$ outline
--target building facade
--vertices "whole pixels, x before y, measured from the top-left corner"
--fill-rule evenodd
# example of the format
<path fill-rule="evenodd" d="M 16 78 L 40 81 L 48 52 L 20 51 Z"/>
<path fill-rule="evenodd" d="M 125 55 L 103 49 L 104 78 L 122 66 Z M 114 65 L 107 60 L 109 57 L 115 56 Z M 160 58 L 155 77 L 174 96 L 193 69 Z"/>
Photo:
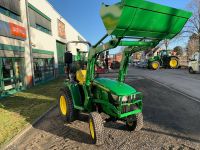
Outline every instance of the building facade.
<path fill-rule="evenodd" d="M 76 53 L 82 51 L 87 51 L 87 46 L 82 44 L 67 44 L 70 41 L 76 41 L 85 40 L 84 37 L 79 34 L 46 0 L 0 0 L 0 86 L 0 96 L 7 95 L 33 85 L 43 82 L 47 81 L 56 77 L 56 76 L 64 74 L 64 53 L 66 49 L 66 45 L 68 50 L 71 51 L 74 56 L 78 54 Z"/>

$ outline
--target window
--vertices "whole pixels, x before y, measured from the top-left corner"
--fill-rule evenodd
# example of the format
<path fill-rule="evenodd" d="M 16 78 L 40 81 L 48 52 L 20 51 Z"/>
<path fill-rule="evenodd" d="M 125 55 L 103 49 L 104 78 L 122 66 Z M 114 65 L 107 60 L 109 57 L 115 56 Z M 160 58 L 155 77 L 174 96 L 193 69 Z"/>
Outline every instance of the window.
<path fill-rule="evenodd" d="M 20 5 L 20 0 L 0 0 L 0 13 L 1 13 L 12 18 L 16 20 L 21 21 L 21 17 L 19 16 L 21 16 Z"/>
<path fill-rule="evenodd" d="M 21 58 L 2 58 L 0 59 L 1 63 L 1 67 L 2 67 L 0 71 L 1 75 L 0 79 L 2 88 L 0 89 L 4 91 L 15 89 L 16 90 L 20 90 L 23 86 L 24 71 L 23 73 L 24 68 L 23 64 L 24 60 Z"/>
<path fill-rule="evenodd" d="M 51 19 L 44 14 L 36 8 L 33 5 L 29 4 L 29 10 L 28 8 L 29 15 L 30 25 L 35 28 L 46 33 L 51 34 Z"/>
<path fill-rule="evenodd" d="M 47 81 L 53 78 L 54 76 L 54 59 L 52 58 L 34 58 L 33 63 L 34 61 L 34 69 L 35 83 L 38 83 Z"/>

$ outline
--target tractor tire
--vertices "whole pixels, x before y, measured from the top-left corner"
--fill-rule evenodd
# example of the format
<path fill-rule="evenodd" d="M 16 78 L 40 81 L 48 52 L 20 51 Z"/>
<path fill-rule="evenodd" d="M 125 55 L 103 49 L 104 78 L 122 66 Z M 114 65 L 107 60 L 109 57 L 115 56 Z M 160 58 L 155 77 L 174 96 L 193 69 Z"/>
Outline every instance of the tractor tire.
<path fill-rule="evenodd" d="M 190 74 L 195 74 L 196 72 L 191 68 L 193 67 L 189 67 L 188 71 L 189 71 Z"/>
<path fill-rule="evenodd" d="M 135 116 L 131 116 L 127 119 L 126 124 L 127 128 L 131 131 L 138 131 L 142 129 L 143 125 L 143 114 L 141 113 L 136 114 Z"/>
<path fill-rule="evenodd" d="M 97 112 L 93 112 L 89 114 L 89 125 L 90 133 L 92 140 L 93 144 L 100 145 L 102 145 L 104 141 L 104 130 L 103 121 L 101 115 Z"/>
<path fill-rule="evenodd" d="M 151 62 L 151 69 L 156 70 L 158 70 L 160 67 L 160 63 L 158 61 L 155 61 Z"/>
<path fill-rule="evenodd" d="M 172 69 L 177 69 L 179 66 L 179 61 L 176 57 L 172 57 L 169 62 L 169 67 Z"/>
<path fill-rule="evenodd" d="M 61 117 L 63 120 L 64 121 L 69 123 L 73 121 L 74 121 L 78 114 L 78 109 L 77 111 L 74 107 L 73 101 L 71 95 L 71 93 L 69 89 L 61 89 L 59 93 L 58 100 L 58 104 L 59 110 Z"/>

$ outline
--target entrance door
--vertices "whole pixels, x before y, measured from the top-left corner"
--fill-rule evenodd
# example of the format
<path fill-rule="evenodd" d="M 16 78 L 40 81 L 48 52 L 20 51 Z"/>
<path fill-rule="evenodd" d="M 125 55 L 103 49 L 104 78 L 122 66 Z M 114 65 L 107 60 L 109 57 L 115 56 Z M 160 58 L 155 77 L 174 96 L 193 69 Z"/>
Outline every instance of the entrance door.
<path fill-rule="evenodd" d="M 67 46 L 63 43 L 57 41 L 56 43 L 57 47 L 57 51 L 58 65 L 58 73 L 61 75 L 65 73 L 64 70 L 64 65 L 65 67 L 64 60 L 64 55 L 66 47 Z"/>
<path fill-rule="evenodd" d="M 14 91 L 18 91 L 22 89 L 24 84 L 23 82 L 24 74 L 24 59 L 22 58 L 0 58 L 0 85 L 1 83 L 0 94 L 1 96 L 6 95 L 13 92 Z"/>
<path fill-rule="evenodd" d="M 14 78 L 15 80 L 14 71 L 14 66 L 12 60 L 12 58 L 3 58 L 2 61 L 3 66 L 2 67 L 3 73 L 4 89 L 5 90 L 7 91 L 8 90 L 14 89 L 15 87 L 15 82 Z"/>
<path fill-rule="evenodd" d="M 14 70 L 15 74 L 14 72 L 15 78 L 15 89 L 17 90 L 21 90 L 23 87 L 24 83 L 23 79 L 24 81 L 24 73 L 25 75 L 24 70 L 24 59 L 22 58 L 13 58 L 13 66 Z"/>

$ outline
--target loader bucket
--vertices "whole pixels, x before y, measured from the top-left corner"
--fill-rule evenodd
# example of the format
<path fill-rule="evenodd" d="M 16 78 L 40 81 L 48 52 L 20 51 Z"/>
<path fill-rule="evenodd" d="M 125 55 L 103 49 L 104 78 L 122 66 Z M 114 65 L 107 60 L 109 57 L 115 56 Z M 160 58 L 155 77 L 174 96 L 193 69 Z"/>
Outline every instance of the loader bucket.
<path fill-rule="evenodd" d="M 157 39 L 171 39 L 179 33 L 182 29 L 193 13 L 182 10 L 173 8 L 167 6 L 161 5 L 143 0 L 122 0 L 122 1 L 111 6 L 103 4 L 100 13 L 104 24 L 107 31 L 108 35 L 113 35 L 117 37 L 125 37 L 129 36 L 133 37 L 141 37 Z"/>

